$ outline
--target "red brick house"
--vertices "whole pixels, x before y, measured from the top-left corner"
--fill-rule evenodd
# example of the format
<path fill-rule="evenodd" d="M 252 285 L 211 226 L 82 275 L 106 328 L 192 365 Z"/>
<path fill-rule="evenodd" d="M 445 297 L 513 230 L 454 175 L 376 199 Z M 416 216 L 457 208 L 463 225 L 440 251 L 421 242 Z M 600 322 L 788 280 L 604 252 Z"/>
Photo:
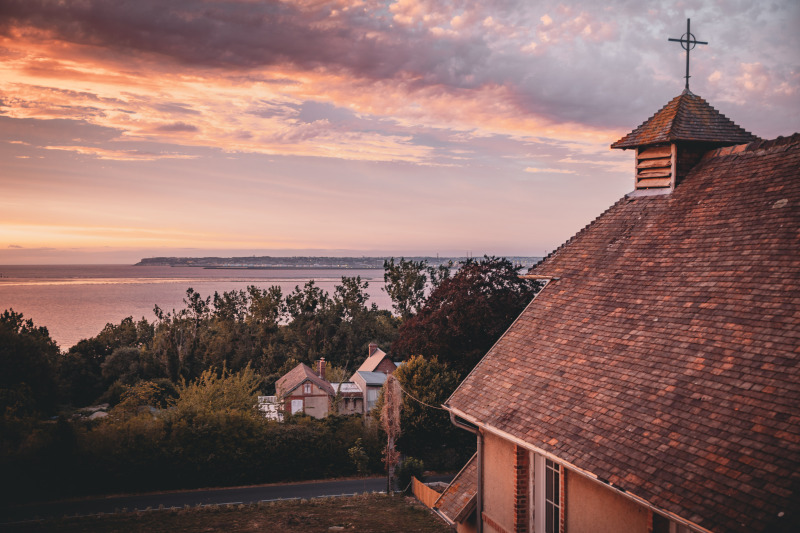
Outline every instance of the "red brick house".
<path fill-rule="evenodd" d="M 478 445 L 473 478 L 474 495 L 451 499 L 451 522 L 466 527 L 471 504 L 475 530 L 487 532 L 639 532 L 643 533 L 800 531 L 800 134 L 769 141 L 759 141 L 687 90 L 612 147 L 635 150 L 634 190 L 528 272 L 528 276 L 548 283 L 446 402 L 452 421 L 477 435 Z"/>

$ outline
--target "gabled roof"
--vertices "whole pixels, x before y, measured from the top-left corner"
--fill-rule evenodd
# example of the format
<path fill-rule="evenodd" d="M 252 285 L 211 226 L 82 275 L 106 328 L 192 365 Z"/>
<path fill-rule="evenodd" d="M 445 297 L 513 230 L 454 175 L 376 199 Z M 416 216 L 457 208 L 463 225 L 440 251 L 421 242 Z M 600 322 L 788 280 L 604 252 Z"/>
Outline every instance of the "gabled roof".
<path fill-rule="evenodd" d="M 477 494 L 477 452 L 455 477 L 434 504 L 433 508 L 447 519 L 451 524 L 464 521 L 475 506 Z"/>
<path fill-rule="evenodd" d="M 280 396 L 286 396 L 299 386 L 306 381 L 310 381 L 315 384 L 330 395 L 335 395 L 334 391 L 330 383 L 321 378 L 310 369 L 307 365 L 301 363 L 276 381 L 276 394 Z"/>
<path fill-rule="evenodd" d="M 358 371 L 373 372 L 383 360 L 383 359 L 389 357 L 384 351 L 379 348 L 377 348 L 373 354 L 366 359 L 358 369 Z"/>
<path fill-rule="evenodd" d="M 740 144 L 758 140 L 758 137 L 751 134 L 720 113 L 703 99 L 686 90 L 672 100 L 650 118 L 626 136 L 612 144 L 611 148 L 628 148 L 681 141 L 688 141 L 712 143 L 717 146 L 724 146 Z"/>
<path fill-rule="evenodd" d="M 670 196 L 625 197 L 530 272 L 553 278 L 445 403 L 457 416 L 559 459 L 563 463 L 709 530 L 746 532 L 775 531 L 783 522 L 800 520 L 800 212 L 800 135 L 718 149 L 705 155 Z"/>

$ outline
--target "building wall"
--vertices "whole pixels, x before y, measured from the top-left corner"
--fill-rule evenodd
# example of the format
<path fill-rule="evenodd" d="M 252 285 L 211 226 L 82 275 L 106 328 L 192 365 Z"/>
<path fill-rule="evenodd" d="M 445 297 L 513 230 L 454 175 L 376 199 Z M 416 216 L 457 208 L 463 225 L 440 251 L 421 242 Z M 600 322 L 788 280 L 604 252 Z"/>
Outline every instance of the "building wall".
<path fill-rule="evenodd" d="M 329 414 L 330 398 L 327 392 L 318 387 L 316 384 L 306 381 L 294 389 L 285 399 L 285 408 L 287 413 L 291 413 L 291 404 L 292 400 L 303 400 L 304 404 L 303 408 L 303 412 L 308 415 L 317 418 L 323 418 Z M 311 383 L 311 388 L 310 395 L 304 392 L 306 383 Z"/>
<path fill-rule="evenodd" d="M 362 392 L 362 395 L 366 391 L 367 387 L 365 380 L 356 372 L 352 377 L 351 381 L 357 385 Z M 363 398 L 361 406 L 361 413 L 365 415 L 364 404 L 367 398 Z"/>
<path fill-rule="evenodd" d="M 494 532 L 503 533 L 513 531 L 515 522 L 515 448 L 512 443 L 490 433 L 484 433 L 483 452 L 483 513 L 484 533 Z"/>
<path fill-rule="evenodd" d="M 587 478 L 574 472 L 568 471 L 566 476 L 566 505 L 565 512 L 566 530 L 570 533 L 616 533 L 620 532 L 639 533 L 648 533 L 650 517 L 649 510 L 597 482 Z"/>
<path fill-rule="evenodd" d="M 373 372 L 377 372 L 389 374 L 393 373 L 396 369 L 396 365 L 387 357 L 382 360 L 377 366 Z"/>
<path fill-rule="evenodd" d="M 377 403 L 380 393 L 382 386 L 368 386 L 365 391 L 365 407 L 367 412 L 371 411 Z"/>
<path fill-rule="evenodd" d="M 339 397 L 338 412 L 340 415 L 361 414 L 363 413 L 363 398 L 359 397 Z"/>

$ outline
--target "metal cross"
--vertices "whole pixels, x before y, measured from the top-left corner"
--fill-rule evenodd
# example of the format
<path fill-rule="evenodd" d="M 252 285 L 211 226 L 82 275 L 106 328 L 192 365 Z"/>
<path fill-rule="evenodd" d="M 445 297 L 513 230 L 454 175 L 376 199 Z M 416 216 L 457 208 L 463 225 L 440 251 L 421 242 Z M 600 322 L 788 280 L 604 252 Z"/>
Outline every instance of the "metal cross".
<path fill-rule="evenodd" d="M 702 44 L 707 45 L 709 42 L 697 41 L 694 35 L 690 31 L 690 19 L 687 18 L 687 32 L 679 39 L 669 38 L 668 41 L 677 42 L 681 43 L 682 48 L 686 50 L 686 83 L 685 88 L 689 91 L 689 80 L 690 76 L 689 71 L 689 57 L 690 51 L 698 44 Z"/>

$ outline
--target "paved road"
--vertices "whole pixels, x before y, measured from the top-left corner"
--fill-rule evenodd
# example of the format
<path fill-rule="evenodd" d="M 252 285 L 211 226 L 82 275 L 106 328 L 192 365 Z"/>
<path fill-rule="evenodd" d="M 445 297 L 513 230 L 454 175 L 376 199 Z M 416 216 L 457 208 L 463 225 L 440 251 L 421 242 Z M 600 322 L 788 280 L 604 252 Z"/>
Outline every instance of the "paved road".
<path fill-rule="evenodd" d="M 351 480 L 317 481 L 301 483 L 253 486 L 247 487 L 199 490 L 180 492 L 156 493 L 33 504 L 5 509 L 0 509 L 0 524 L 44 518 L 118 512 L 124 509 L 129 511 L 150 509 L 192 506 L 202 505 L 252 503 L 285 499 L 303 499 L 334 496 L 350 495 L 367 492 L 385 492 L 386 481 L 384 477 Z M 449 482 L 453 476 L 434 476 L 427 480 Z"/>

